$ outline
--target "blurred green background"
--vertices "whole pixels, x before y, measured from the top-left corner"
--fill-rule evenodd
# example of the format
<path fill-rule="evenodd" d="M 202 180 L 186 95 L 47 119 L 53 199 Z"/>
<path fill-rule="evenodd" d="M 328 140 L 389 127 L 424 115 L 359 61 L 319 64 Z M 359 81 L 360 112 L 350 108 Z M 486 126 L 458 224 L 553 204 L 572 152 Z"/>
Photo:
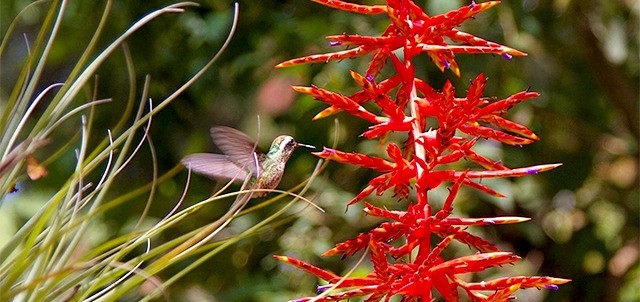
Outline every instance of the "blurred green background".
<path fill-rule="evenodd" d="M 560 162 L 564 166 L 541 175 L 489 183 L 509 197 L 498 200 L 465 188 L 456 201 L 456 215 L 478 217 L 501 215 L 532 217 L 531 223 L 472 230 L 524 258 L 521 264 L 492 273 L 544 275 L 574 279 L 555 292 L 527 290 L 520 294 L 521 301 L 633 301 L 640 299 L 638 162 L 639 110 L 638 106 L 640 5 L 635 1 L 509 0 L 462 25 L 462 29 L 480 37 L 527 52 L 529 56 L 508 61 L 499 56 L 459 55 L 457 59 L 463 73 L 459 79 L 449 72 L 441 73 L 425 58 L 417 63 L 419 75 L 438 89 L 449 78 L 461 96 L 480 71 L 489 78 L 485 95 L 501 98 L 528 88 L 541 93 L 541 97 L 512 109 L 511 118 L 527 125 L 542 138 L 538 143 L 520 148 L 480 145 L 481 151 L 511 167 Z M 346 94 L 356 90 L 347 70 L 365 71 L 366 58 L 276 70 L 272 66 L 287 59 L 331 50 L 323 36 L 345 33 L 376 35 L 388 25 L 385 16 L 364 16 L 335 11 L 309 1 L 240 1 L 240 24 L 231 44 L 215 67 L 152 122 L 151 136 L 158 153 L 161 172 L 173 168 L 185 154 L 216 151 L 208 135 L 211 125 L 229 125 L 255 136 L 259 114 L 261 147 L 266 148 L 274 136 L 287 133 L 302 142 L 318 146 L 333 145 L 336 131 L 333 117 L 314 122 L 310 120 L 325 105 L 294 93 L 288 86 L 313 84 Z M 298 219 L 240 242 L 169 289 L 171 301 L 279 301 L 312 294 L 317 280 L 301 272 L 280 265 L 270 256 L 277 253 L 294 256 L 343 274 L 358 260 L 322 259 L 318 255 L 334 245 L 376 225 L 381 221 L 362 215 L 360 204 L 346 210 L 344 205 L 376 174 L 333 163 L 313 185 L 317 203 L 328 210 L 325 215 L 309 208 L 298 214 Z M 232 1 L 200 1 L 201 6 L 181 14 L 162 16 L 128 40 L 140 87 L 147 73 L 152 79 L 150 98 L 165 98 L 203 66 L 220 47 L 230 29 Z M 63 80 L 93 34 L 104 8 L 104 1 L 71 1 L 41 87 Z M 21 19 L 1 62 L 0 100 L 7 99 L 26 51 L 25 40 L 33 40 L 48 6 L 46 1 L 29 10 Z M 100 69 L 98 98 L 113 98 L 114 102 L 102 106 L 95 131 L 102 134 L 116 121 L 128 92 L 124 56 L 119 51 Z M 170 2 L 158 1 L 115 1 L 101 45 L 105 45 L 146 13 Z M 357 136 L 369 126 L 360 120 L 339 113 L 338 149 L 383 155 L 381 147 Z M 279 189 L 290 188 L 310 175 L 317 159 L 302 150 L 294 153 Z M 185 171 L 162 186 L 152 214 L 161 218 L 178 199 L 187 176 Z M 43 182 L 21 185 L 45 192 L 61 184 L 72 170 L 73 152 L 48 166 L 50 174 Z M 113 237 L 142 210 L 143 204 L 132 203 L 104 218 L 104 232 L 95 236 Z M 147 150 L 126 170 L 126 175 L 118 188 L 124 192 L 151 179 Z M 211 206 L 164 237 L 184 233 L 221 214 L 226 207 Z M 12 20 L 30 1 L 1 1 L 0 23 L 3 36 Z M 210 180 L 197 176 L 193 178 L 186 204 L 208 197 L 214 187 Z M 467 1 L 436 0 L 419 3 L 432 15 L 465 5 Z M 271 212 L 267 210 L 244 216 L 229 227 L 226 237 L 262 219 Z M 435 190 L 430 197 L 437 203 L 445 196 L 447 190 Z M 371 201 L 397 206 L 386 194 Z M 466 247 L 455 247 L 457 255 L 471 253 Z"/>

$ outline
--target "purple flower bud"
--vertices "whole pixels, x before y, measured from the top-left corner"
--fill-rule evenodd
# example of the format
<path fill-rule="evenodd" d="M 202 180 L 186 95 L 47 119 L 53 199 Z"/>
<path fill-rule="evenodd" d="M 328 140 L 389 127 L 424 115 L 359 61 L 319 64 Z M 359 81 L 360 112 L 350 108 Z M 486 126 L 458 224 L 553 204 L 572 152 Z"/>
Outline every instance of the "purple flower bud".
<path fill-rule="evenodd" d="M 319 285 L 316 287 L 316 291 L 319 293 L 321 293 L 325 291 L 333 286 L 332 284 L 328 284 L 326 285 Z"/>
<path fill-rule="evenodd" d="M 501 56 L 507 59 L 507 60 L 511 60 L 513 57 L 513 56 L 507 53 L 501 53 Z"/>
<path fill-rule="evenodd" d="M 337 41 L 330 41 L 329 44 L 329 46 L 337 46 L 341 45 L 341 42 Z"/>
<path fill-rule="evenodd" d="M 447 60 L 442 60 L 442 64 L 444 65 L 445 69 L 449 69 L 451 65 Z"/>
<path fill-rule="evenodd" d="M 526 174 L 531 175 L 535 175 L 539 173 L 539 170 L 534 168 L 535 169 L 531 169 L 527 170 Z"/>
<path fill-rule="evenodd" d="M 548 284 L 550 285 L 545 285 L 545 288 L 549 290 L 554 290 L 554 291 L 559 289 L 559 287 L 558 286 L 553 284 Z"/>
<path fill-rule="evenodd" d="M 367 76 L 366 74 L 366 79 L 371 82 L 374 82 L 374 76 L 370 74 L 368 74 Z"/>
<path fill-rule="evenodd" d="M 469 5 L 470 8 L 472 8 L 476 6 L 476 5 L 475 1 L 472 0 L 470 4 Z"/>

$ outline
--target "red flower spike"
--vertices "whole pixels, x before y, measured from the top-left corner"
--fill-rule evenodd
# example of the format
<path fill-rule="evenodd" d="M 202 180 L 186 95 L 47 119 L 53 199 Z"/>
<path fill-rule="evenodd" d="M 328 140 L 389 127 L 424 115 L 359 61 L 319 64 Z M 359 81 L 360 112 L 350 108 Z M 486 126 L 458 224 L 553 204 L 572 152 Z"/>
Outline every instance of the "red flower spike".
<path fill-rule="evenodd" d="M 488 41 L 474 36 L 470 34 L 460 31 L 456 29 L 452 29 L 452 30 L 446 33 L 445 35 L 459 42 L 464 43 L 475 46 L 494 48 L 501 48 L 510 50 L 507 53 L 514 56 L 527 56 L 527 54 L 523 52 L 510 48 L 501 45 L 497 43 Z"/>
<path fill-rule="evenodd" d="M 460 242 L 469 246 L 481 252 L 496 252 L 500 250 L 493 244 L 479 237 L 471 234 L 466 231 L 464 231 L 457 227 L 445 226 L 440 226 L 443 227 L 439 230 L 434 228 L 434 232 L 439 236 L 443 238 L 452 234 L 455 234 L 455 239 Z"/>
<path fill-rule="evenodd" d="M 508 252 L 494 252 L 492 253 L 484 253 L 459 257 L 452 260 L 446 261 L 431 268 L 430 272 L 436 273 L 440 270 L 445 270 L 451 274 L 456 274 L 474 272 L 479 272 L 489 267 L 513 263 L 521 259 L 521 258 Z"/>
<path fill-rule="evenodd" d="M 389 171 L 395 168 L 396 164 L 382 159 L 361 154 L 357 153 L 350 153 L 332 149 L 324 147 L 322 152 L 313 152 L 312 154 L 322 158 L 332 160 L 337 162 L 350 164 L 352 165 L 356 165 L 381 172 Z"/>
<path fill-rule="evenodd" d="M 528 221 L 532 218 L 518 217 L 494 217 L 492 218 L 446 218 L 441 221 L 440 224 L 445 225 L 452 225 L 456 226 L 467 225 L 488 225 L 509 224 L 518 223 Z"/>
<path fill-rule="evenodd" d="M 467 110 L 472 110 L 481 104 L 482 98 L 481 100 L 486 84 L 486 79 L 482 73 L 474 79 L 467 93 L 466 98 L 466 102 L 465 106 Z"/>
<path fill-rule="evenodd" d="M 464 125 L 460 125 L 458 129 L 470 135 L 482 137 L 487 139 L 491 139 L 506 144 L 518 146 L 533 143 L 535 140 L 515 136 L 487 127 L 476 125 L 462 124 Z"/>
<path fill-rule="evenodd" d="M 315 121 L 332 115 L 337 113 L 341 111 L 337 106 L 333 106 L 333 105 L 323 110 L 317 114 L 312 118 L 312 121 Z"/>
<path fill-rule="evenodd" d="M 453 163 L 458 161 L 465 156 L 464 151 L 460 150 L 454 150 L 453 152 L 442 156 L 438 157 L 436 162 L 441 165 L 451 163 Z"/>
<path fill-rule="evenodd" d="M 508 131 L 533 140 L 539 140 L 538 136 L 526 127 L 514 122 L 503 118 L 498 116 L 487 116 L 489 117 L 484 117 L 480 119 L 480 120 L 501 128 Z"/>
<path fill-rule="evenodd" d="M 530 276 L 528 277 L 507 277 L 475 283 L 466 283 L 465 288 L 469 290 L 496 290 L 518 284 L 523 288 L 544 288 L 553 287 L 553 285 L 560 285 L 572 281 L 569 279 L 535 276 Z"/>
<path fill-rule="evenodd" d="M 369 47 L 359 47 L 351 49 L 324 54 L 318 54 L 290 60 L 277 64 L 274 68 L 281 68 L 293 66 L 303 64 L 307 64 L 333 61 L 337 60 L 341 60 L 361 56 L 370 52 L 374 51 L 376 49 Z"/>
<path fill-rule="evenodd" d="M 372 264 L 375 269 L 375 273 L 376 277 L 380 280 L 386 280 L 388 277 L 388 263 L 381 243 L 373 241 L 370 241 L 369 246 Z"/>
<path fill-rule="evenodd" d="M 392 189 L 396 200 L 415 194 L 415 200 L 407 203 L 406 210 L 390 210 L 365 202 L 364 213 L 385 221 L 373 229 L 341 243 L 326 252 L 322 256 L 341 255 L 346 258 L 360 251 L 368 251 L 373 269 L 363 277 L 341 277 L 296 259 L 281 256 L 277 258 L 326 280 L 329 284 L 317 287 L 321 291 L 328 291 L 317 297 L 303 298 L 295 301 L 335 301 L 360 297 L 366 301 L 388 300 L 395 295 L 401 295 L 404 302 L 432 301 L 434 288 L 445 301 L 458 301 L 466 298 L 472 301 L 507 301 L 517 289 L 535 287 L 553 290 L 570 280 L 547 277 L 510 277 L 475 283 L 464 282 L 458 275 L 479 272 L 488 268 L 515 262 L 521 258 L 507 252 L 501 252 L 496 245 L 467 231 L 466 226 L 487 226 L 528 221 L 525 217 L 502 217 L 468 218 L 452 217 L 455 199 L 460 186 L 464 185 L 495 196 L 505 196 L 480 182 L 483 178 L 525 176 L 553 169 L 559 164 L 551 164 L 511 169 L 472 150 L 479 138 L 483 138 L 518 146 L 531 143 L 539 139 L 529 128 L 503 117 L 508 110 L 521 102 L 539 96 L 537 92 L 523 91 L 502 99 L 483 96 L 487 79 L 481 73 L 474 79 L 464 97 L 456 97 L 454 86 L 448 81 L 439 92 L 415 75 L 414 58 L 427 55 L 441 71 L 448 69 L 459 77 L 460 73 L 455 54 L 493 53 L 508 58 L 527 55 L 523 52 L 457 30 L 459 25 L 483 11 L 496 5 L 498 1 L 470 4 L 440 15 L 430 16 L 411 0 L 388 0 L 386 5 L 361 5 L 335 0 L 314 0 L 326 6 L 359 14 L 386 14 L 391 22 L 379 36 L 348 34 L 326 36 L 332 46 L 351 46 L 348 50 L 312 55 L 280 63 L 277 67 L 358 57 L 369 53 L 373 55 L 364 73 L 350 72 L 360 90 L 349 96 L 315 87 L 293 87 L 297 90 L 330 105 L 315 116 L 314 120 L 342 112 L 367 120 L 371 125 L 361 136 L 385 143 L 392 131 L 407 135 L 404 144 L 388 143 L 386 149 L 389 160 L 362 154 L 345 152 L 326 148 L 314 155 L 342 163 L 355 165 L 380 172 L 347 205 L 362 201 L 374 192 L 380 195 Z M 433 214 L 429 200 L 429 190 L 453 182 L 441 209 Z M 467 245 L 481 253 L 449 259 L 442 255 L 453 239 Z M 465 159 L 479 165 L 479 170 L 453 170 L 454 164 Z M 389 78 L 381 79 L 380 72 L 389 59 L 395 71 Z M 433 235 L 443 238 L 436 245 L 432 246 Z M 493 291 L 488 297 L 483 291 Z"/>
<path fill-rule="evenodd" d="M 426 258 L 424 262 L 428 264 L 436 263 L 436 260 L 444 250 L 451 242 L 455 238 L 455 234 L 443 238 L 429 254 Z"/>
<path fill-rule="evenodd" d="M 501 163 L 493 161 L 471 150 L 465 150 L 465 158 L 479 165 L 483 168 L 489 170 L 507 170 L 509 169 L 501 164 Z"/>
<path fill-rule="evenodd" d="M 325 109 L 316 115 L 312 120 L 315 120 L 329 116 L 342 111 L 340 108 L 334 105 L 329 106 L 331 107 Z M 394 81 L 394 77 L 389 79 L 385 80 L 378 84 L 379 89 L 385 93 L 394 86 L 397 85 L 397 80 Z M 349 97 L 352 100 L 359 104 L 362 104 L 369 99 L 366 99 L 367 95 L 364 91 L 360 91 Z"/>
<path fill-rule="evenodd" d="M 387 146 L 386 150 L 390 158 L 396 163 L 396 167 L 403 167 L 408 165 L 409 163 L 405 160 L 399 147 L 395 144 L 392 143 Z"/>
<path fill-rule="evenodd" d="M 432 189 L 437 187 L 443 182 L 448 179 L 450 179 L 454 176 L 452 171 L 435 171 L 433 172 L 428 172 L 418 179 L 418 181 L 424 189 L 425 188 Z"/>
<path fill-rule="evenodd" d="M 325 90 L 314 86 L 310 87 L 297 86 L 293 86 L 293 89 L 298 92 L 310 95 L 316 99 L 332 105 L 334 105 L 351 114 L 359 117 L 373 123 L 383 122 L 388 119 L 380 118 L 368 111 L 358 103 L 343 95 Z"/>
<path fill-rule="evenodd" d="M 433 279 L 434 286 L 443 297 L 447 301 L 459 301 L 459 295 L 455 284 L 449 280 L 450 276 L 446 275 L 435 275 Z M 433 301 L 433 300 L 427 300 L 429 301 Z M 428 301 L 426 300 L 422 300 L 423 301 Z"/>
<path fill-rule="evenodd" d="M 402 233 L 403 224 L 396 222 L 394 223 L 386 222 L 379 225 L 378 227 L 367 233 L 361 233 L 354 239 L 348 240 L 342 243 L 337 244 L 335 247 L 322 254 L 322 256 L 331 256 L 341 254 L 349 256 L 354 254 L 359 251 L 365 249 L 371 240 L 378 242 L 384 242 L 399 237 Z"/>
<path fill-rule="evenodd" d="M 455 89 L 452 83 L 448 80 L 447 80 L 444 85 L 442 89 L 443 98 L 447 104 L 447 105 L 451 106 L 455 97 Z"/>
<path fill-rule="evenodd" d="M 276 255 L 274 255 L 274 259 L 275 258 L 281 261 L 297 267 L 314 275 L 326 281 L 329 281 L 335 279 L 340 277 L 331 272 L 324 270 L 312 265 L 300 260 L 291 257 Z"/>
<path fill-rule="evenodd" d="M 375 125 L 369 127 L 370 130 L 363 133 L 362 136 L 366 138 L 371 139 L 382 137 L 392 131 L 405 132 L 411 129 L 413 118 L 405 117 L 404 120 L 399 121 L 395 120 L 391 120 L 386 122 L 382 122 Z"/>
<path fill-rule="evenodd" d="M 461 185 L 466 177 L 466 172 L 459 175 L 454 184 L 450 189 L 448 196 L 443 205 L 443 208 L 435 214 L 435 218 L 439 220 L 443 219 L 447 217 L 452 213 L 453 209 L 452 205 L 456 195 Z"/>
<path fill-rule="evenodd" d="M 498 192 L 487 186 L 470 180 L 465 178 L 464 183 L 467 186 L 483 192 L 492 196 L 502 198 L 506 196 L 499 192 Z"/>
<path fill-rule="evenodd" d="M 340 35 L 335 35 L 327 36 L 326 39 L 332 42 L 337 42 L 338 45 L 343 46 L 349 46 L 353 45 L 362 46 L 366 45 L 371 46 L 382 47 L 386 46 L 391 43 L 398 41 L 395 37 L 385 36 L 377 37 L 345 34 Z M 396 49 L 402 45 L 397 45 Z"/>
<path fill-rule="evenodd" d="M 362 191 L 358 194 L 346 204 L 349 206 L 363 200 L 368 196 L 374 191 L 376 190 L 376 187 L 372 185 L 368 185 L 368 186 L 361 190 Z"/>
<path fill-rule="evenodd" d="M 361 250 L 365 248 L 370 241 L 371 236 L 368 232 L 367 234 L 360 234 L 354 239 L 349 240 L 342 243 L 337 244 L 334 248 L 328 250 L 321 255 L 324 257 L 332 256 L 334 255 L 343 254 L 348 256 L 352 255 Z"/>
<path fill-rule="evenodd" d="M 386 93 L 394 87 L 399 84 L 399 77 L 393 77 L 382 81 L 377 85 L 381 93 Z M 316 115 L 313 119 L 314 120 L 320 119 L 342 111 L 340 108 L 334 105 L 329 106 L 331 107 L 325 109 Z M 349 97 L 349 98 L 359 104 L 362 104 L 370 99 L 367 99 L 368 95 L 365 91 L 360 91 Z"/>
<path fill-rule="evenodd" d="M 490 1 L 482 3 L 475 3 L 472 5 L 468 5 L 449 12 L 431 17 L 428 21 L 429 23 L 425 24 L 425 26 L 429 26 L 445 28 L 454 28 L 458 26 L 468 19 L 473 17 L 478 14 L 499 4 L 500 4 L 500 1 Z"/>
<path fill-rule="evenodd" d="M 380 208 L 372 205 L 372 204 L 365 202 L 365 208 L 362 210 L 367 214 L 376 217 L 386 218 L 397 221 L 403 221 L 403 216 L 408 212 L 400 211 L 393 211 L 385 209 Z"/>
<path fill-rule="evenodd" d="M 489 104 L 485 106 L 478 111 L 478 116 L 482 117 L 490 115 L 502 115 L 514 106 L 518 104 L 523 101 L 534 98 L 538 97 L 539 93 L 535 92 L 523 91 L 512 95 L 509 97 Z"/>
<path fill-rule="evenodd" d="M 397 28 L 400 33 L 399 36 L 404 37 L 409 36 L 410 32 L 410 26 L 407 21 L 409 21 L 408 10 L 404 5 L 398 5 L 399 1 L 390 0 L 392 1 L 387 1 L 387 14 L 394 27 Z"/>
<path fill-rule="evenodd" d="M 498 55 L 507 54 L 513 56 L 525 56 L 526 54 L 514 49 L 507 47 L 502 46 L 498 47 L 476 46 L 468 46 L 446 45 L 437 45 L 419 44 L 418 46 L 420 50 L 429 53 L 442 53 L 443 55 L 450 54 L 452 58 L 454 53 L 479 54 L 500 54 Z M 454 62 L 450 57 L 448 63 L 454 64 L 455 60 Z M 455 74 L 458 76 L 460 74 Z"/>
<path fill-rule="evenodd" d="M 373 100 L 382 110 L 386 114 L 391 117 L 391 120 L 400 121 L 404 120 L 405 116 L 401 109 L 382 91 L 378 88 L 376 84 L 372 81 L 354 71 L 350 71 L 351 76 L 356 82 L 359 86 L 363 88 L 363 92 L 368 95 L 368 98 Z"/>
<path fill-rule="evenodd" d="M 563 164 L 545 164 L 543 165 L 539 165 L 527 167 L 506 170 L 494 171 L 470 171 L 466 172 L 468 178 L 494 178 L 498 177 L 502 178 L 507 177 L 519 177 L 527 175 L 533 175 L 537 174 L 541 172 L 548 171 L 557 168 Z M 453 174 L 459 175 L 462 174 L 458 172 Z"/>
<path fill-rule="evenodd" d="M 373 76 L 377 76 L 384 66 L 385 63 L 390 51 L 386 48 L 381 48 L 383 49 L 378 50 L 373 57 L 366 72 L 366 74 L 372 75 Z"/>

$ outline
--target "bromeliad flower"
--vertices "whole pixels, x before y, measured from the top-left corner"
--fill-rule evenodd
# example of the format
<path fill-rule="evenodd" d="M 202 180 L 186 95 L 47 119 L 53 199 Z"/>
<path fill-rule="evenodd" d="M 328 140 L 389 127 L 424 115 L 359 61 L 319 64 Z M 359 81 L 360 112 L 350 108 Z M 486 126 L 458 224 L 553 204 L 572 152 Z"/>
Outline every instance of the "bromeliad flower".
<path fill-rule="evenodd" d="M 280 63 L 277 67 L 358 57 L 367 54 L 374 54 L 365 73 L 349 72 L 360 90 L 349 96 L 317 87 L 294 86 L 295 90 L 330 105 L 313 118 L 317 119 L 343 112 L 367 121 L 371 125 L 361 136 L 367 139 L 378 139 L 387 152 L 384 157 L 325 148 L 314 155 L 326 159 L 380 172 L 347 205 L 365 200 L 373 193 L 380 195 L 392 190 L 394 199 L 406 200 L 406 210 L 390 210 L 365 201 L 364 213 L 381 221 L 376 227 L 353 238 L 337 244 L 322 255 L 348 257 L 360 252 L 368 253 L 373 271 L 362 277 L 340 276 L 295 258 L 275 256 L 280 260 L 314 275 L 328 283 L 319 287 L 320 295 L 295 301 L 334 301 L 362 297 L 369 301 L 388 300 L 391 296 L 400 295 L 403 301 L 432 301 L 434 288 L 446 301 L 459 301 L 463 292 L 470 301 L 506 301 L 512 299 L 515 291 L 530 287 L 552 289 L 571 280 L 548 277 L 510 277 L 477 282 L 463 281 L 460 276 L 519 261 L 518 256 L 500 250 L 497 245 L 470 232 L 469 226 L 492 226 L 525 222 L 529 218 L 512 216 L 473 218 L 452 216 L 456 194 L 463 185 L 500 197 L 505 196 L 482 183 L 481 179 L 527 176 L 556 168 L 560 164 L 549 164 L 518 168 L 510 168 L 500 162 L 473 150 L 478 140 L 485 139 L 508 145 L 520 146 L 532 143 L 540 138 L 530 129 L 506 118 L 505 113 L 515 105 L 538 96 L 537 92 L 523 91 L 502 99 L 483 96 L 486 80 L 483 73 L 474 78 L 465 96 L 457 96 L 453 84 L 447 81 L 440 91 L 416 76 L 413 59 L 424 52 L 440 70 L 449 69 L 459 76 L 459 68 L 454 59 L 454 53 L 495 53 L 508 58 L 526 55 L 521 52 L 474 36 L 456 29 L 460 24 L 500 2 L 473 3 L 441 15 L 429 16 L 410 0 L 388 0 L 386 5 L 359 5 L 336 0 L 314 0 L 329 7 L 361 14 L 387 14 L 391 22 L 381 36 L 337 35 L 327 37 L 333 46 L 343 45 L 353 48 L 332 53 L 313 55 Z M 476 254 L 447 259 L 442 255 L 453 240 L 477 250 Z M 428 191 L 451 183 L 449 194 L 439 210 L 432 209 Z M 375 80 L 384 64 L 391 61 L 395 73 L 384 79 Z M 406 141 L 401 144 L 386 141 L 390 132 L 405 133 Z M 464 160 L 476 164 L 462 170 L 457 163 Z"/>

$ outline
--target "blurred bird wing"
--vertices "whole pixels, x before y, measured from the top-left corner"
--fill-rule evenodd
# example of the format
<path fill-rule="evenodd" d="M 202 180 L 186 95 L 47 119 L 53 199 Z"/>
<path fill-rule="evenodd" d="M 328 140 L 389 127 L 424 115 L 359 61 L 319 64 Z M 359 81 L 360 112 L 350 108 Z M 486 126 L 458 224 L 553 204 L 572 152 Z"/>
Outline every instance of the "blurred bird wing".
<path fill-rule="evenodd" d="M 258 156 L 261 156 L 261 152 L 257 149 L 257 145 L 254 141 L 241 131 L 229 127 L 217 126 L 210 129 L 211 136 L 214 142 L 224 154 L 228 156 L 228 160 L 234 163 L 238 166 L 252 173 L 255 178 L 261 173 Z"/>
<path fill-rule="evenodd" d="M 240 167 L 235 163 L 229 160 L 228 156 L 219 154 L 205 153 L 197 153 L 185 157 L 181 161 L 184 166 L 194 172 L 200 174 L 213 178 L 222 178 L 231 179 L 235 181 L 243 181 L 248 175 L 247 170 Z"/>

